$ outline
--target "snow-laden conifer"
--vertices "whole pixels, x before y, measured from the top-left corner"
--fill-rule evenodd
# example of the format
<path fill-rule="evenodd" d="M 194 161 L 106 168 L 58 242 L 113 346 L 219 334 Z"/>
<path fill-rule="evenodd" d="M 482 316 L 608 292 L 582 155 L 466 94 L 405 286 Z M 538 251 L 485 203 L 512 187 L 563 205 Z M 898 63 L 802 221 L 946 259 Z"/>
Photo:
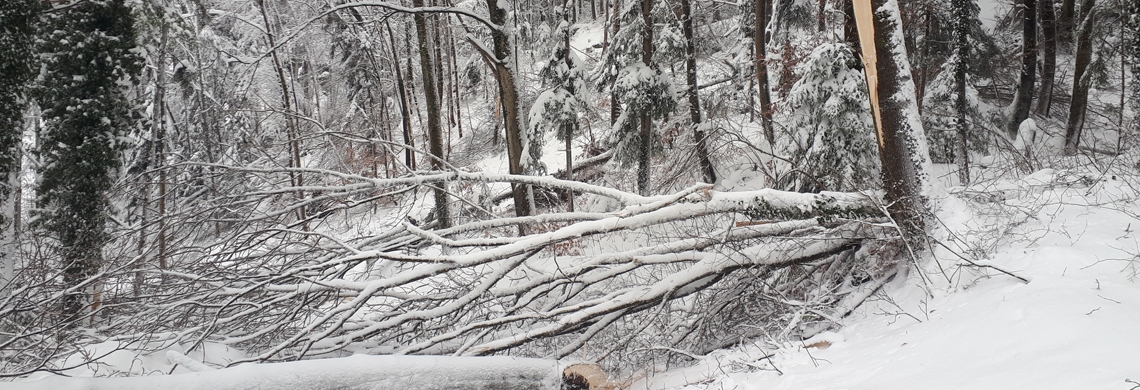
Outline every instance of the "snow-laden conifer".
<path fill-rule="evenodd" d="M 38 192 L 38 204 L 42 211 L 38 221 L 58 240 L 64 285 L 71 291 L 63 303 L 64 315 L 81 316 L 85 306 L 85 293 L 92 283 L 89 279 L 99 272 L 103 245 L 108 239 L 105 229 L 108 203 L 107 194 L 114 181 L 114 175 L 121 164 L 120 153 L 124 145 L 120 138 L 136 125 L 137 115 L 126 93 L 141 69 L 142 61 L 135 49 L 136 34 L 131 10 L 123 0 L 91 0 L 47 14 L 37 49 L 44 64 L 34 94 L 43 112 L 45 122 L 39 152 L 43 164 Z"/>
<path fill-rule="evenodd" d="M 846 190 L 864 189 L 868 183 L 876 182 L 879 174 L 873 122 L 868 102 L 866 82 L 853 49 L 847 43 L 825 43 L 814 50 L 796 71 L 803 76 L 793 85 L 787 99 L 789 111 L 786 118 L 785 133 L 778 137 L 777 151 L 786 158 L 778 184 L 782 188 L 795 191 Z"/>
<path fill-rule="evenodd" d="M 622 29 L 615 34 L 611 49 L 601 61 L 596 78 L 597 85 L 604 89 L 611 85 L 615 94 L 623 106 L 622 113 L 613 126 L 611 137 L 615 150 L 615 158 L 625 166 L 638 162 L 638 188 L 640 193 L 647 194 L 650 172 L 649 157 L 661 151 L 661 133 L 653 128 L 652 122 L 666 118 L 677 108 L 677 98 L 672 82 L 657 69 L 655 55 L 673 58 L 684 53 L 683 35 L 675 31 L 657 34 L 666 44 L 660 44 L 654 37 L 658 26 L 651 22 L 658 10 L 671 15 L 670 11 L 653 5 L 654 1 L 644 0 L 640 3 L 632 2 L 626 6 L 621 15 Z M 676 29 L 676 23 L 667 23 L 662 25 L 663 30 Z M 680 42 L 671 42 L 679 37 Z M 658 45 L 662 50 L 656 52 Z"/>
<path fill-rule="evenodd" d="M 5 299 L 12 287 L 16 256 L 16 229 L 17 211 L 20 163 L 21 158 L 19 145 L 23 123 L 22 118 L 26 104 L 25 95 L 29 83 L 34 76 L 33 36 L 36 16 L 39 5 L 36 0 L 11 0 L 0 3 L 0 174 L 5 176 L 0 182 L 0 307 L 6 306 Z"/>

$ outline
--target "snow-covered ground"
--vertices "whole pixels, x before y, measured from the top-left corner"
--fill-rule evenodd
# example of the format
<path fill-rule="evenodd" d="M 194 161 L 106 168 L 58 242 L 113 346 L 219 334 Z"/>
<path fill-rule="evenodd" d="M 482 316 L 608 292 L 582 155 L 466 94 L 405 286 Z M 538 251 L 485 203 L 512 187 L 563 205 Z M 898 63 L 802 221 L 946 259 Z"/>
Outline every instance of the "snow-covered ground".
<path fill-rule="evenodd" d="M 1130 181 L 1108 174 L 1041 171 L 1018 181 L 1008 181 L 977 188 L 953 188 L 959 195 L 939 200 L 939 217 L 945 225 L 937 237 L 955 251 L 940 247 L 919 273 L 885 287 L 883 292 L 843 321 L 844 327 L 802 342 L 784 343 L 778 350 L 757 342 L 708 355 L 695 366 L 652 376 L 635 383 L 633 389 L 1124 389 L 1140 389 L 1140 279 L 1140 224 L 1135 177 Z M 994 270 L 965 266 L 958 254 L 994 266 L 1030 280 L 1028 284 Z"/>

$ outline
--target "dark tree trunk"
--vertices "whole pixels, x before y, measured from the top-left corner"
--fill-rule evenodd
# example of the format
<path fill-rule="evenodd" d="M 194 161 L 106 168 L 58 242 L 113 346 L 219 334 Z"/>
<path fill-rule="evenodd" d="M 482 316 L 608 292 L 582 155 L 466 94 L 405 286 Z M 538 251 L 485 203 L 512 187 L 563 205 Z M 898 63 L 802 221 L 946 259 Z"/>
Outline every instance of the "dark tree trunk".
<path fill-rule="evenodd" d="M 1095 17 L 1094 0 L 1083 0 L 1081 6 L 1080 25 L 1077 30 L 1076 45 L 1076 56 L 1074 69 L 1073 90 L 1066 130 L 1066 144 L 1064 150 L 1067 155 L 1075 154 L 1080 145 L 1080 139 L 1085 120 L 1090 84 L 1088 70 L 1092 57 L 1092 49 L 1091 34 Z"/>
<path fill-rule="evenodd" d="M 955 106 L 957 139 L 955 154 L 959 172 L 959 181 L 963 186 L 970 182 L 968 147 L 969 122 L 967 118 L 968 106 L 966 91 L 969 68 L 970 50 L 970 44 L 969 40 L 970 28 L 973 24 L 972 4 L 973 0 L 953 0 L 954 24 L 954 48 L 956 60 L 954 71 L 954 85 L 956 96 Z"/>
<path fill-rule="evenodd" d="M 404 78 L 401 69 L 401 65 L 399 61 L 393 35 L 389 22 L 385 20 L 385 25 L 388 33 L 391 52 L 393 56 L 393 65 L 396 75 L 396 84 L 400 110 L 402 129 L 402 136 L 404 145 L 405 164 L 409 170 L 416 170 L 416 165 L 414 147 L 414 138 L 412 135 L 411 118 Z"/>
<path fill-rule="evenodd" d="M 929 163 L 929 157 L 918 152 L 926 150 L 923 129 L 913 127 L 920 126 L 912 80 L 903 42 L 901 23 L 897 0 L 855 0 L 861 38 L 873 113 L 876 120 L 876 129 L 886 198 L 889 203 L 887 209 L 909 240 L 916 240 L 924 234 L 925 228 L 924 218 L 927 212 L 924 191 L 925 174 L 922 168 Z M 873 35 L 873 45 L 868 43 L 869 35 Z M 871 29 L 868 33 L 863 27 Z M 871 10 L 876 10 L 871 17 Z M 873 20 L 867 21 L 865 16 Z"/>
<path fill-rule="evenodd" d="M 1057 39 L 1060 44 L 1066 47 L 1067 50 L 1072 48 L 1073 38 L 1073 32 L 1076 22 L 1076 15 L 1075 0 L 1063 0 L 1060 9 L 1060 13 L 1057 19 Z"/>
<path fill-rule="evenodd" d="M 301 168 L 300 143 L 299 134 L 291 91 L 285 75 L 285 69 L 276 47 L 276 39 L 273 33 L 274 29 L 265 7 L 264 0 L 256 0 L 257 4 L 265 25 L 265 34 L 271 49 L 271 56 L 282 93 L 281 97 L 284 111 L 290 156 L 290 168 Z M 295 187 L 303 187 L 303 176 L 298 172 L 290 171 L 291 185 Z M 298 207 L 298 220 L 303 221 L 307 219 L 306 207 Z M 299 190 L 297 194 L 298 199 L 304 199 L 304 192 Z"/>
<path fill-rule="evenodd" d="M 844 41 L 850 44 L 856 53 L 861 53 L 861 49 L 855 13 L 852 0 L 843 0 L 845 21 L 844 26 Z"/>
<path fill-rule="evenodd" d="M 610 108 L 610 123 L 611 127 L 616 124 L 617 119 L 620 117 L 620 101 L 614 87 L 613 83 L 610 84 L 610 97 L 611 101 Z M 616 0 L 614 7 L 612 7 L 613 12 L 612 19 L 613 27 L 612 34 L 615 35 L 620 31 L 621 21 L 621 0 Z M 610 50 L 607 44 L 606 50 Z"/>
<path fill-rule="evenodd" d="M 1036 0 L 1023 0 L 1023 28 L 1022 35 L 1023 43 L 1021 56 L 1022 60 L 1020 77 L 1013 104 L 1013 110 L 1010 121 L 1007 125 L 1007 133 L 1011 139 L 1016 138 L 1020 124 L 1029 117 L 1035 77 L 1037 50 L 1036 37 Z"/>
<path fill-rule="evenodd" d="M 519 97 L 515 79 L 515 74 L 512 68 L 514 61 L 510 39 L 502 29 L 494 29 L 492 33 L 495 72 L 497 77 L 506 130 L 509 172 L 518 175 L 524 174 L 522 163 L 522 130 L 519 113 L 520 107 Z M 531 214 L 528 185 L 512 184 L 515 209 L 517 216 L 526 216 Z M 486 0 L 486 5 L 489 11 L 490 21 L 498 26 L 506 26 L 508 22 L 507 17 L 507 10 L 498 7 L 498 0 Z M 520 228 L 520 233 L 525 233 L 525 228 Z"/>
<path fill-rule="evenodd" d="M 428 28 L 426 18 L 423 13 L 416 13 L 413 17 L 416 29 L 418 43 L 425 102 L 427 109 L 427 130 L 429 142 L 429 151 L 431 155 L 431 166 L 433 171 L 442 171 L 445 165 L 444 161 L 439 94 L 440 90 L 436 84 L 439 67 L 432 55 L 433 50 L 430 46 L 434 41 L 428 37 Z M 450 227 L 450 215 L 447 203 L 447 187 L 446 182 L 441 182 L 434 188 L 435 214 L 440 228 Z M 424 6 L 424 0 L 412 0 L 413 6 L 418 8 Z"/>
<path fill-rule="evenodd" d="M 1039 91 L 1036 112 L 1039 116 L 1049 116 L 1052 99 L 1056 69 L 1057 39 L 1057 23 L 1053 1 L 1047 0 L 1038 5 L 1040 13 L 1042 36 L 1042 52 L 1043 58 L 1041 84 Z"/>
<path fill-rule="evenodd" d="M 755 0 L 754 14 L 755 20 L 755 32 L 753 38 L 757 87 L 758 97 L 760 101 L 761 121 L 764 134 L 770 145 L 774 145 L 775 137 L 771 119 L 771 103 L 766 54 L 768 35 L 766 28 L 770 19 L 771 0 Z"/>
<path fill-rule="evenodd" d="M 653 129 L 652 116 L 648 113 L 643 113 L 640 119 L 640 137 L 638 160 L 638 192 L 643 195 L 649 195 L 651 164 L 650 157 Z M 646 29 L 642 37 L 642 60 L 644 64 L 652 69 L 652 59 L 655 49 L 653 38 L 653 28 L 652 11 L 654 0 L 641 0 L 641 16 Z"/>
<path fill-rule="evenodd" d="M 706 141 L 706 134 L 701 126 L 702 119 L 697 81 L 697 70 L 692 12 L 690 0 L 679 0 L 679 6 L 683 32 L 686 42 L 686 81 L 687 85 L 690 120 L 692 124 L 696 150 L 701 170 L 707 183 L 715 183 L 717 179 L 716 174 L 710 159 Z"/>

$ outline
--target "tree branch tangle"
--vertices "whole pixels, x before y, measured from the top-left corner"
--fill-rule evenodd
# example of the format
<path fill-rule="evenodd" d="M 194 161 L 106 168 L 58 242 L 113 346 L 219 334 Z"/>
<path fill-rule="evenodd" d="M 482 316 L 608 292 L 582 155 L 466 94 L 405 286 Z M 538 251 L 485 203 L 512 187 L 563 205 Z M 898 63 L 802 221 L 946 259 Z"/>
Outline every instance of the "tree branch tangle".
<path fill-rule="evenodd" d="M 358 205 L 375 205 L 386 197 L 409 206 L 393 206 L 384 233 L 349 236 L 331 218 L 340 212 L 311 214 L 305 231 L 290 210 L 307 206 L 287 195 L 296 188 L 250 193 L 223 202 L 229 213 L 248 216 L 224 221 L 237 233 L 180 242 L 176 271 L 151 269 L 170 281 L 150 295 L 131 301 L 137 321 L 116 320 L 99 328 L 118 339 L 198 346 L 207 341 L 231 345 L 250 352 L 249 361 L 287 360 L 342 353 L 489 355 L 510 350 L 511 354 L 561 358 L 590 347 L 590 359 L 634 351 L 638 345 L 666 345 L 672 348 L 708 348 L 709 338 L 723 333 L 712 329 L 741 316 L 694 308 L 713 304 L 722 311 L 735 310 L 724 299 L 744 292 L 766 296 L 754 301 L 786 309 L 786 318 L 769 322 L 791 330 L 828 319 L 817 314 L 860 284 L 880 278 L 893 268 L 893 255 L 878 256 L 894 240 L 872 196 L 850 193 L 803 194 L 777 191 L 719 192 L 701 184 L 671 195 L 647 197 L 583 183 L 528 176 L 428 172 L 392 179 L 377 179 L 319 170 L 305 170 L 315 195 L 303 202 L 341 202 L 346 217 Z M 457 218 L 453 227 L 419 226 L 405 219 L 416 184 L 437 189 L 442 181 L 453 181 L 453 189 L 469 188 L 471 183 L 524 184 L 577 192 L 595 204 L 594 211 L 483 219 Z M 273 182 L 286 179 L 292 169 L 230 168 L 226 170 Z M 219 220 L 203 221 L 198 212 L 170 225 L 194 231 Z M 515 237 L 513 228 L 522 222 L 534 228 L 530 235 Z M 470 198 L 470 193 L 454 192 L 453 196 Z"/>

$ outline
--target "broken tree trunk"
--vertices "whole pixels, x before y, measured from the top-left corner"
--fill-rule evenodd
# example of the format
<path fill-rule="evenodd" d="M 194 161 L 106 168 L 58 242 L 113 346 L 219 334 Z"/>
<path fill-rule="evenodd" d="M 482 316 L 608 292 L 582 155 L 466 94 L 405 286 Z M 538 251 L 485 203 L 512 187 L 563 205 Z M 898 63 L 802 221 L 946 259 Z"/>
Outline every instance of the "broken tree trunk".
<path fill-rule="evenodd" d="M 854 4 L 873 115 L 875 121 L 886 199 L 889 203 L 888 210 L 907 238 L 913 240 L 925 232 L 924 218 L 927 213 L 925 197 L 926 188 L 924 167 L 930 166 L 924 131 L 921 126 L 913 84 L 905 50 L 898 4 L 897 0 L 854 0 Z"/>

